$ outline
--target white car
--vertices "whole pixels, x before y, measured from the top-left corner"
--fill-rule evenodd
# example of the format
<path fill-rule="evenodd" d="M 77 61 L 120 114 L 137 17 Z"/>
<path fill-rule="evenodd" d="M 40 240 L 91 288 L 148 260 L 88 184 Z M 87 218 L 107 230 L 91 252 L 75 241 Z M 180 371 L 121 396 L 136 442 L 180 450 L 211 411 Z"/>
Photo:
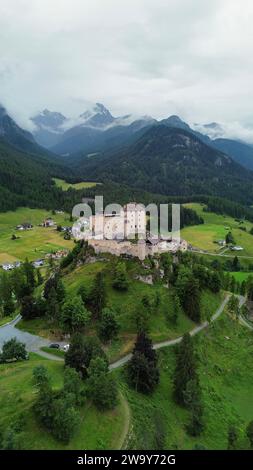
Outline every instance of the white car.
<path fill-rule="evenodd" d="M 68 344 L 67 344 L 63 346 L 63 351 L 66 352 L 69 350 L 70 345 Z"/>

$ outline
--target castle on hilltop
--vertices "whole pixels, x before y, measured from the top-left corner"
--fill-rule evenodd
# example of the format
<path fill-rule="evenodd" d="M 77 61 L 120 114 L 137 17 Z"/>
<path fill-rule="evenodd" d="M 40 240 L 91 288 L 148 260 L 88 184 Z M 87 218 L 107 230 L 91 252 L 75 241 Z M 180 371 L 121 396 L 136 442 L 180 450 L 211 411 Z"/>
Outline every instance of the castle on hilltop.
<path fill-rule="evenodd" d="M 149 233 L 147 237 L 146 218 L 146 213 L 144 205 L 135 202 L 131 202 L 122 207 L 120 205 L 118 210 L 103 212 L 91 216 L 82 222 L 84 228 L 76 231 L 73 230 L 73 234 L 76 239 L 83 239 L 87 240 L 89 245 L 93 247 L 96 253 L 108 252 L 117 256 L 124 255 L 131 257 L 137 257 L 142 260 L 149 255 L 153 256 L 160 253 L 167 252 L 176 253 L 178 250 L 183 251 L 187 251 L 187 242 L 183 240 L 174 239 L 170 237 L 165 238 L 157 235 L 153 236 Z"/>

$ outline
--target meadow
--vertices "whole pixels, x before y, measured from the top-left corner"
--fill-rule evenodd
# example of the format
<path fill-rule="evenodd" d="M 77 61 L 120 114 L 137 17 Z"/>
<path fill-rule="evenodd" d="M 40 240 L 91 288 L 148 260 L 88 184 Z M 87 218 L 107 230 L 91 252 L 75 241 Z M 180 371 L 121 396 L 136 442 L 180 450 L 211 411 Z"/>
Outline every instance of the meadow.
<path fill-rule="evenodd" d="M 136 336 L 136 327 L 135 318 L 143 309 L 141 301 L 144 296 L 154 299 L 157 294 L 160 299 L 159 305 L 151 312 L 148 323 L 148 327 L 150 336 L 154 342 L 158 342 L 175 338 L 192 329 L 196 325 L 181 311 L 178 316 L 178 320 L 176 324 L 172 321 L 171 317 L 173 313 L 173 292 L 172 288 L 169 289 L 160 284 L 150 285 L 133 278 L 135 269 L 138 269 L 138 264 L 134 268 L 134 263 L 130 261 L 127 265 L 129 269 L 129 277 L 130 281 L 128 290 L 124 292 L 118 291 L 112 287 L 111 266 L 109 262 L 101 261 L 81 266 L 63 277 L 66 290 L 68 296 L 72 297 L 77 294 L 80 287 L 84 285 L 88 293 L 92 285 L 94 279 L 97 272 L 105 269 L 105 274 L 107 297 L 107 305 L 113 308 L 116 313 L 120 327 L 120 331 L 118 339 L 114 340 L 105 347 L 110 363 L 130 352 L 133 348 Z M 28 332 L 52 339 L 56 339 L 61 336 L 61 332 L 57 324 L 48 323 L 43 317 L 28 321 L 22 320 L 18 323 L 17 327 Z M 216 310 L 220 304 L 222 299 L 222 294 L 213 294 L 209 291 L 204 291 L 201 295 L 201 304 L 202 320 L 208 319 Z M 88 334 L 96 334 L 96 325 L 92 325 L 86 332 Z"/>
<path fill-rule="evenodd" d="M 204 219 L 204 224 L 195 226 L 184 227 L 181 231 L 181 236 L 185 239 L 194 247 L 213 253 L 223 253 L 231 257 L 238 256 L 253 257 L 253 236 L 248 232 L 253 226 L 253 224 L 245 220 L 242 224 L 231 217 L 224 215 L 220 215 L 210 212 L 206 212 L 203 210 L 205 206 L 204 204 L 194 203 L 189 203 L 184 205 L 184 206 L 194 210 Z M 243 247 L 243 250 L 239 252 L 235 252 L 228 250 L 224 252 L 224 247 L 221 248 L 216 242 L 219 240 L 224 240 L 228 231 L 231 231 L 235 240 L 235 244 Z M 246 231 L 241 230 L 245 227 Z"/>
<path fill-rule="evenodd" d="M 235 279 L 241 283 L 242 283 L 242 282 L 247 280 L 249 276 L 253 276 L 253 273 L 251 272 L 242 272 L 238 271 L 240 272 L 231 272 L 230 274 L 234 276 Z"/>
<path fill-rule="evenodd" d="M 40 364 L 44 365 L 48 368 L 52 382 L 52 386 L 56 390 L 62 387 L 63 381 L 63 375 L 64 363 L 48 360 L 31 353 L 30 360 L 13 364 L 8 364 L 0 365 L 0 429 L 6 429 L 9 425 L 14 423 L 21 413 L 25 413 L 25 425 L 21 440 L 21 447 L 28 450 L 37 449 L 35 450 L 52 449 L 56 450 L 95 449 L 117 449 L 121 444 L 121 439 L 124 428 L 126 418 L 125 413 L 125 407 L 121 397 L 117 406 L 114 410 L 102 413 L 98 411 L 91 403 L 87 402 L 81 410 L 81 417 L 82 419 L 80 429 L 67 445 L 63 444 L 58 441 L 38 424 L 32 411 L 32 407 L 36 394 L 36 389 L 33 382 L 32 372 L 34 367 Z"/>
<path fill-rule="evenodd" d="M 92 188 L 96 186 L 101 183 L 91 182 L 81 182 L 72 184 L 65 181 L 65 180 L 57 178 L 53 178 L 54 181 L 57 187 L 61 188 L 64 191 L 66 191 L 71 188 L 72 189 L 78 190 Z"/>
<path fill-rule="evenodd" d="M 0 264 L 17 261 L 23 261 L 27 258 L 31 261 L 45 256 L 45 254 L 54 252 L 60 249 L 71 249 L 74 241 L 64 240 L 62 233 L 56 231 L 56 227 L 48 227 L 46 228 L 37 226 L 51 216 L 57 225 L 72 225 L 69 221 L 69 215 L 65 213 L 52 215 L 52 213 L 42 209 L 20 208 L 12 212 L 0 213 Z M 23 223 L 30 223 L 34 226 L 31 230 L 21 231 L 15 230 L 16 226 Z M 13 234 L 20 238 L 13 240 L 11 239 Z"/>
<path fill-rule="evenodd" d="M 249 443 L 244 431 L 249 421 L 253 419 L 253 368 L 252 364 L 253 344 L 252 333 L 224 314 L 215 322 L 206 330 L 194 337 L 194 341 L 197 353 L 204 411 L 204 418 L 205 428 L 202 434 L 198 437 L 193 438 L 186 433 L 186 426 L 189 420 L 189 415 L 187 410 L 175 404 L 172 396 L 173 378 L 175 363 L 175 348 L 165 348 L 159 352 L 159 359 L 161 376 L 159 385 L 152 396 L 147 396 L 137 393 L 128 387 L 124 371 L 116 371 L 117 375 L 130 406 L 133 418 L 132 423 L 133 427 L 131 437 L 128 444 L 130 449 L 155 449 L 154 436 L 163 429 L 165 449 L 194 449 L 197 444 L 207 449 L 227 449 L 227 441 L 228 427 L 233 424 L 239 432 L 238 449 L 249 449 Z"/>

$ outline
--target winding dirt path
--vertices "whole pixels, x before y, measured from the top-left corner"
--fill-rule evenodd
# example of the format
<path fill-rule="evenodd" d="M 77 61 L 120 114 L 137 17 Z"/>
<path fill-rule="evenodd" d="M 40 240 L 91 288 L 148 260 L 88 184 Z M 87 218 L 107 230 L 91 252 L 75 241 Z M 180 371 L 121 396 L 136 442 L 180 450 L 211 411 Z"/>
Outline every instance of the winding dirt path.
<path fill-rule="evenodd" d="M 131 411 L 128 403 L 126 399 L 120 391 L 120 399 L 124 409 L 125 420 L 121 435 L 119 438 L 117 448 L 122 449 L 129 433 L 130 426 L 131 420 Z M 219 317 L 222 313 L 232 294 L 227 293 L 220 306 L 212 316 L 210 321 L 206 321 L 192 329 L 189 334 L 193 336 L 197 334 L 206 328 Z M 33 346 L 33 351 L 42 356 L 48 359 L 53 360 L 60 361 L 64 361 L 64 359 L 50 354 L 40 350 L 41 342 L 45 342 L 45 340 L 39 337 L 33 337 L 37 339 L 35 348 Z M 162 342 L 156 343 L 152 346 L 157 350 L 161 348 L 172 346 L 181 342 L 184 336 L 179 337 L 171 340 L 167 340 Z M 109 365 L 109 370 L 112 371 L 126 364 L 131 358 L 133 354 L 129 354 Z M 247 323 L 241 315 L 239 318 L 241 324 L 242 324 L 250 329 L 253 329 L 253 327 Z M 238 296 L 239 300 L 239 308 L 245 303 L 246 299 L 242 296 Z M 12 327 L 14 330 L 16 323 L 20 320 L 17 317 L 10 325 L 5 325 L 8 327 Z M 25 333 L 22 335 L 25 340 Z M 3 328 L 0 328 L 1 329 L 3 334 Z"/>
<path fill-rule="evenodd" d="M 227 294 L 219 307 L 216 311 L 211 318 L 209 322 L 206 321 L 199 325 L 195 327 L 190 331 L 190 335 L 193 336 L 197 334 L 206 328 L 220 316 L 229 300 L 231 294 Z M 155 350 L 165 347 L 173 346 L 181 342 L 184 336 L 181 336 L 174 339 L 168 340 L 154 344 L 153 347 Z M 132 355 L 133 354 L 129 354 L 114 362 L 110 364 L 109 369 L 113 370 L 123 366 L 131 359 Z M 244 303 L 245 299 L 242 297 L 240 297 L 240 307 Z"/>
<path fill-rule="evenodd" d="M 122 449 L 129 433 L 131 420 L 131 413 L 130 408 L 128 402 L 122 393 L 121 391 L 120 393 L 120 399 L 123 406 L 124 414 L 125 418 L 123 427 L 121 435 L 119 439 L 118 438 L 118 442 L 116 450 L 118 450 Z"/>

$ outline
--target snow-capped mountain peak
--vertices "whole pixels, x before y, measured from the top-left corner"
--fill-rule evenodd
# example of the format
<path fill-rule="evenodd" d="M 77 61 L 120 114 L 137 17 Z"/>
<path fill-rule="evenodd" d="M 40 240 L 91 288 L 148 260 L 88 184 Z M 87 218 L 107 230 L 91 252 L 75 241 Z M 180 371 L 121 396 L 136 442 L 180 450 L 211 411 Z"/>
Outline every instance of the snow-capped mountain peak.
<path fill-rule="evenodd" d="M 113 123 L 115 119 L 111 114 L 109 110 L 102 104 L 100 103 L 96 103 L 92 108 L 87 110 L 83 113 L 80 115 L 81 125 L 88 127 L 92 127 L 102 129 L 107 127 Z"/>
<path fill-rule="evenodd" d="M 55 131 L 59 131 L 59 129 L 67 119 L 64 115 L 58 112 L 54 112 L 47 110 L 49 109 L 44 109 L 43 111 L 36 115 L 31 118 L 32 122 L 39 128 Z"/>

